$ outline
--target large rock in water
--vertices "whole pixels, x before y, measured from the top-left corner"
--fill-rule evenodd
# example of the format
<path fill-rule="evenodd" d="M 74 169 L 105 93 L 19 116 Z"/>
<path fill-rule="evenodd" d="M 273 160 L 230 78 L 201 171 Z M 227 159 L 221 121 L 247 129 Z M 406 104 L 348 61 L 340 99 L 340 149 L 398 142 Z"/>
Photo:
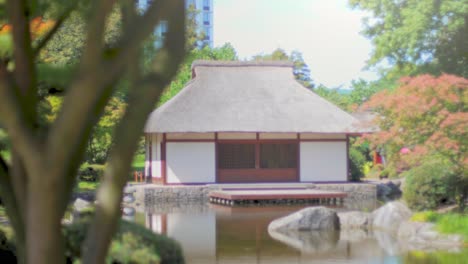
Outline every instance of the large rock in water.
<path fill-rule="evenodd" d="M 353 228 L 371 229 L 372 227 L 372 215 L 373 214 L 364 212 L 356 211 L 351 211 L 349 212 L 342 212 L 338 213 L 339 220 L 341 229 L 355 229 Z"/>
<path fill-rule="evenodd" d="M 400 202 L 389 202 L 372 213 L 373 219 L 373 229 L 380 229 L 393 232 L 396 232 L 401 224 L 406 221 L 412 216 L 412 212 L 407 206 Z"/>
<path fill-rule="evenodd" d="M 270 223 L 268 227 L 268 231 L 281 230 L 307 231 L 310 230 L 339 230 L 340 226 L 338 217 L 335 211 L 331 209 L 324 207 L 308 207 L 296 212 L 281 218 L 275 220 Z"/>

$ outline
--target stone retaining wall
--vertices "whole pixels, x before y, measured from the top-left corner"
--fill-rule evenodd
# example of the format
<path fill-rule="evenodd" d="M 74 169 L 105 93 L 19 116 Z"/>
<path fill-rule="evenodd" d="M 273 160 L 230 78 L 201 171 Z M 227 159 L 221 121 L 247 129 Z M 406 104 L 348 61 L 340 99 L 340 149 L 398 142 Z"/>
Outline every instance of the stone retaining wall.
<path fill-rule="evenodd" d="M 344 201 L 346 208 L 353 209 L 358 209 L 365 210 L 363 209 L 374 210 L 377 206 L 377 190 L 376 185 L 372 184 L 364 183 L 345 183 L 341 184 L 316 184 L 314 187 L 321 190 L 330 190 L 337 191 L 346 192 L 348 196 Z"/>
<path fill-rule="evenodd" d="M 223 187 L 216 185 L 190 186 L 164 186 L 149 184 L 151 185 L 139 185 L 127 187 L 133 191 L 136 199 L 136 203 L 148 208 L 167 203 L 171 204 L 176 203 L 180 204 L 197 202 L 204 203 L 208 202 L 208 195 L 210 191 L 219 190 Z M 309 184 L 303 185 L 309 188 L 314 188 L 322 190 L 329 190 L 346 192 L 348 195 L 344 202 L 346 207 L 352 209 L 367 209 L 371 210 L 376 207 L 377 195 L 376 187 L 374 184 L 358 183 L 332 183 L 328 184 Z"/>
<path fill-rule="evenodd" d="M 210 191 L 220 189 L 207 186 L 162 186 L 152 185 L 143 189 L 144 201 L 145 205 L 150 205 L 155 203 L 166 202 L 190 202 L 197 201 L 208 202 L 208 195 Z"/>

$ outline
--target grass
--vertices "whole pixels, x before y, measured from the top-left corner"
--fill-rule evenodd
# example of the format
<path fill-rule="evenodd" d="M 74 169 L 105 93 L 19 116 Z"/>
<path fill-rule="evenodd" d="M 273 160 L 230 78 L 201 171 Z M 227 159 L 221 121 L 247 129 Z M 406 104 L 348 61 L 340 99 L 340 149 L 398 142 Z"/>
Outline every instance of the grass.
<path fill-rule="evenodd" d="M 431 211 L 425 211 L 423 212 L 419 212 L 414 214 L 411 219 L 412 221 L 423 222 L 432 222 L 436 224 L 436 228 L 439 232 L 447 234 L 460 234 L 464 236 L 464 240 L 468 243 L 468 215 L 460 213 L 439 213 Z"/>
<path fill-rule="evenodd" d="M 2 156 L 8 163 L 10 160 L 11 156 L 11 152 L 5 150 L 1 150 L 3 151 L 0 151 L 0 156 Z"/>
<path fill-rule="evenodd" d="M 140 171 L 144 170 L 145 164 L 145 155 L 143 154 L 136 154 L 134 158 L 132 164 L 132 170 L 135 171 Z"/>
<path fill-rule="evenodd" d="M 75 191 L 82 192 L 90 191 L 94 191 L 98 188 L 99 182 L 95 182 L 79 181 L 78 183 L 77 190 Z"/>

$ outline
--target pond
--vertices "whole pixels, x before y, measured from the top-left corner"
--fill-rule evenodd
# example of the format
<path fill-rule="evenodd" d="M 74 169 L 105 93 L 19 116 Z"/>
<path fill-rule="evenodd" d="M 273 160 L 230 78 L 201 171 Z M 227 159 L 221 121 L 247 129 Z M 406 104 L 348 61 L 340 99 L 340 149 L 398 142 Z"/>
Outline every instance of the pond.
<path fill-rule="evenodd" d="M 173 204 L 156 205 L 142 213 L 138 213 L 131 218 L 157 233 L 162 233 L 177 240 L 182 246 L 187 264 L 198 264 L 257 263 L 389 263 L 468 263 L 468 248 L 454 252 L 444 252 L 426 253 L 419 251 L 409 251 L 401 248 L 398 242 L 391 236 L 385 233 L 377 232 L 372 233 L 360 230 L 335 232 L 305 232 L 282 235 L 268 233 L 267 227 L 272 220 L 298 210 L 306 206 L 230 207 L 201 203 Z"/>

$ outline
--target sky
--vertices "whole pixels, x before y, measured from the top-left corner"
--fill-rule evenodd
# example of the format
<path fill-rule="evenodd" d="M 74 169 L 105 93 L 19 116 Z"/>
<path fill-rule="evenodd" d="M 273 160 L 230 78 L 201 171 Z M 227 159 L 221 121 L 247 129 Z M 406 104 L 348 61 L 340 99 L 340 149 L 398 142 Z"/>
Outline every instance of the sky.
<path fill-rule="evenodd" d="M 267 54 L 280 47 L 289 53 L 293 50 L 297 50 L 301 52 L 305 61 L 309 65 L 311 72 L 311 76 L 315 84 L 322 84 L 330 88 L 348 88 L 352 80 L 362 78 L 366 80 L 373 80 L 377 78 L 377 73 L 363 70 L 372 50 L 371 41 L 358 33 L 363 29 L 361 19 L 365 16 L 363 12 L 351 9 L 348 5 L 346 0 L 214 0 L 214 34 L 214 46 L 220 46 L 229 41 L 236 50 L 240 59 L 247 59 L 254 55 L 263 53 Z"/>

